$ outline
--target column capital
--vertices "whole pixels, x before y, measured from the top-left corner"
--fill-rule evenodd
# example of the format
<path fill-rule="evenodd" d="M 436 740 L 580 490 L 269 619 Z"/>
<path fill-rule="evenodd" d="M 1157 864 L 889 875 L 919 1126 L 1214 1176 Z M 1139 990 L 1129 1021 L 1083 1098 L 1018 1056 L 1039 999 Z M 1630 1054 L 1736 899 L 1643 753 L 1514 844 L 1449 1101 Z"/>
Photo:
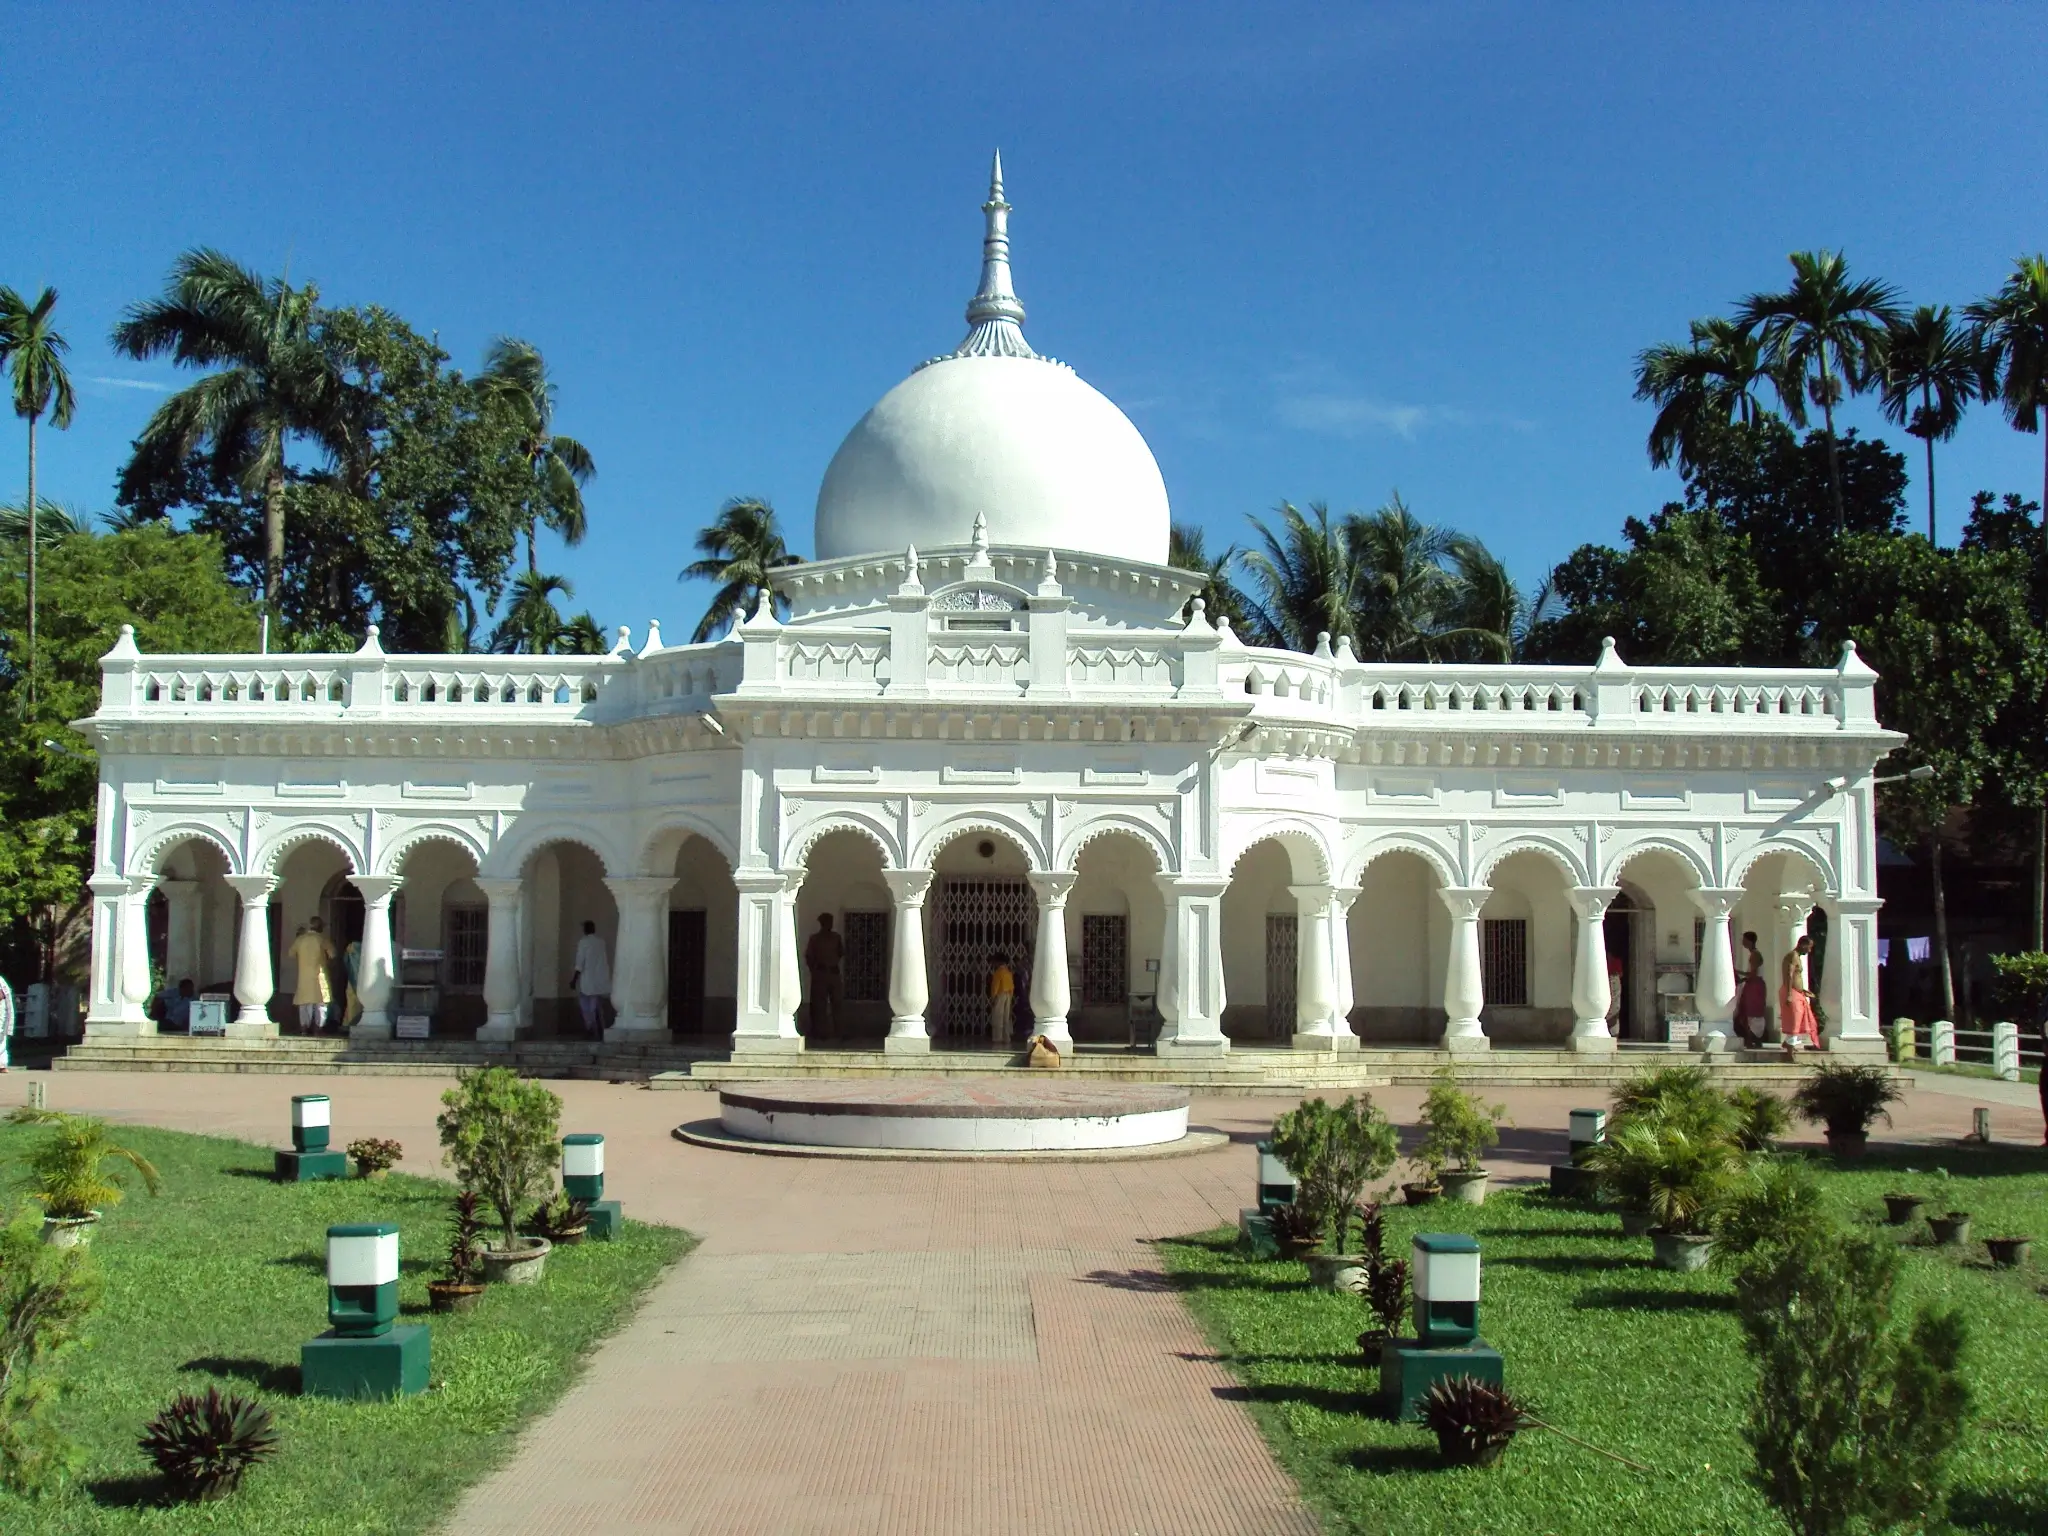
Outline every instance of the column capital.
<path fill-rule="evenodd" d="M 922 904 L 935 877 L 934 871 L 922 869 L 906 870 L 886 870 L 882 872 L 882 878 L 897 906 L 916 907 Z"/>
<path fill-rule="evenodd" d="M 649 903 L 668 894 L 675 885 L 676 876 L 670 875 L 654 877 L 605 877 L 603 883 L 620 904 Z"/>
<path fill-rule="evenodd" d="M 1488 886 L 1466 887 L 1446 886 L 1439 888 L 1437 894 L 1454 918 L 1463 919 L 1476 918 L 1481 910 L 1494 893 Z"/>
<path fill-rule="evenodd" d="M 1078 871 L 1058 870 L 1028 872 L 1027 878 L 1036 896 L 1056 908 L 1063 907 L 1066 899 L 1078 877 Z"/>
<path fill-rule="evenodd" d="M 226 882 L 236 893 L 245 907 L 266 903 L 279 884 L 278 876 L 266 874 L 232 874 L 225 877 Z"/>
<path fill-rule="evenodd" d="M 1362 892 L 1362 885 L 1333 885 L 1331 889 L 1331 898 L 1339 916 L 1345 916 Z"/>
<path fill-rule="evenodd" d="M 393 875 L 374 875 L 352 874 L 347 877 L 362 896 L 367 907 L 387 904 L 403 883 L 402 877 Z"/>
<path fill-rule="evenodd" d="M 1326 905 L 1332 898 L 1335 887 L 1325 883 L 1308 883 L 1306 884 L 1289 884 L 1288 889 L 1298 902 L 1305 902 L 1312 906 L 1319 907 Z"/>
<path fill-rule="evenodd" d="M 1871 897 L 1824 897 L 1823 901 L 1832 915 L 1844 918 L 1875 916 L 1885 903 L 1882 899 Z"/>
<path fill-rule="evenodd" d="M 1569 894 L 1574 909 L 1582 919 L 1589 922 L 1603 917 L 1611 903 L 1621 894 L 1620 887 L 1594 886 L 1570 887 Z"/>
<path fill-rule="evenodd" d="M 96 897 L 121 897 L 131 893 L 133 882 L 131 877 L 118 875 L 95 876 L 87 883 Z"/>
<path fill-rule="evenodd" d="M 791 873 L 778 870 L 744 870 L 735 872 L 733 878 L 736 889 L 743 894 L 780 894 L 788 885 Z M 797 871 L 797 876 L 800 881 L 803 872 Z"/>
<path fill-rule="evenodd" d="M 523 879 L 519 877 L 495 877 L 475 876 L 473 882 L 491 906 L 501 906 L 516 900 L 523 890 Z"/>
<path fill-rule="evenodd" d="M 1693 902 L 1709 920 L 1719 921 L 1727 918 L 1749 893 L 1743 886 L 1731 887 L 1702 887 L 1691 890 L 1688 894 Z"/>
<path fill-rule="evenodd" d="M 1155 874 L 1154 881 L 1163 894 L 1170 897 L 1207 899 L 1220 898 L 1228 889 L 1230 882 L 1227 876 L 1195 874 L 1168 871 Z"/>
<path fill-rule="evenodd" d="M 1790 924 L 1803 924 L 1815 909 L 1819 902 L 1818 896 L 1812 893 L 1782 893 L 1775 898 L 1776 911 Z"/>

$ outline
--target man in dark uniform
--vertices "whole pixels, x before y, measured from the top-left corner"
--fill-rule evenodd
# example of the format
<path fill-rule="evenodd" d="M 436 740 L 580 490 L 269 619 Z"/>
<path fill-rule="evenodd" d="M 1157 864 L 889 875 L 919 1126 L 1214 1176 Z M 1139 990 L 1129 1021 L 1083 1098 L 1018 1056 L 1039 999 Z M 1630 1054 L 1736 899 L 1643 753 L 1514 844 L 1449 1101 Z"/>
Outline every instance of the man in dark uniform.
<path fill-rule="evenodd" d="M 819 929 L 808 941 L 805 952 L 810 984 L 807 1034 L 814 1039 L 831 1038 L 834 1034 L 843 999 L 843 940 L 834 930 L 834 919 L 830 913 L 819 916 Z"/>

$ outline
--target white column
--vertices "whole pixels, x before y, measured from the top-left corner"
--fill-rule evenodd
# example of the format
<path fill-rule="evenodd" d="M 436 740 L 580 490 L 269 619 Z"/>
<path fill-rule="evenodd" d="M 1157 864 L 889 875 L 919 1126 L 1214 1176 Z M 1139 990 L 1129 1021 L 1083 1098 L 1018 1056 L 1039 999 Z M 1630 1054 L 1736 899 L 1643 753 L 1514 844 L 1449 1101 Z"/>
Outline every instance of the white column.
<path fill-rule="evenodd" d="M 1229 1051 L 1229 1041 L 1220 1028 L 1225 1003 L 1220 941 L 1220 904 L 1228 880 L 1163 872 L 1155 877 L 1165 902 L 1165 938 L 1162 944 L 1160 1002 L 1165 1024 L 1157 1049 L 1163 1055 L 1199 1054 L 1212 1055 Z"/>
<path fill-rule="evenodd" d="M 1779 998 L 1783 956 L 1794 953 L 1798 939 L 1805 935 L 1806 923 L 1816 903 L 1816 897 L 1810 892 L 1786 892 L 1776 897 L 1776 944 L 1766 976 L 1767 991 L 1774 1020 L 1782 1038 L 1784 1021 L 1780 1015 Z M 1795 962 L 1793 980 L 1803 988 L 1811 985 L 1807 962 Z"/>
<path fill-rule="evenodd" d="M 668 1038 L 666 952 L 668 897 L 675 883 L 674 876 L 606 878 L 605 883 L 617 903 L 619 919 L 611 998 L 617 1018 L 604 1034 L 607 1041 L 664 1041 Z"/>
<path fill-rule="evenodd" d="M 191 979 L 199 986 L 207 979 L 202 975 L 200 881 L 165 876 L 157 882 L 165 897 L 167 909 L 167 937 L 165 955 L 166 986 L 174 992 L 180 979 Z"/>
<path fill-rule="evenodd" d="M 156 1033 L 147 1011 L 149 987 L 145 904 L 154 876 L 138 880 L 108 875 L 90 881 L 94 897 L 91 998 L 86 1026 L 87 1037 L 135 1036 Z"/>
<path fill-rule="evenodd" d="M 800 942 L 796 922 L 797 897 L 806 877 L 806 870 L 785 871 L 782 888 L 777 897 L 776 915 L 777 987 L 777 1007 L 778 1028 L 786 1028 L 789 1034 L 801 1039 L 796 1029 L 796 1015 L 801 1005 L 803 983 Z"/>
<path fill-rule="evenodd" d="M 1695 981 L 1695 1003 L 1701 1019 L 1702 1035 L 1718 1036 L 1722 1045 L 1733 1040 L 1733 1018 L 1738 991 L 1729 918 L 1748 892 L 1740 887 L 1694 889 L 1690 894 L 1705 920 L 1698 971 Z"/>
<path fill-rule="evenodd" d="M 270 898 L 279 881 L 273 875 L 233 875 L 226 878 L 240 901 L 234 991 L 239 1006 L 236 1016 L 226 1027 L 226 1035 L 237 1038 L 276 1038 L 280 1029 L 268 1012 L 275 991 L 269 923 Z"/>
<path fill-rule="evenodd" d="M 924 926 L 925 900 L 935 875 L 931 870 L 889 870 L 882 873 L 893 900 L 888 998 L 892 1018 L 884 1049 L 887 1054 L 926 1054 L 931 1049 L 926 1017 L 929 995 Z"/>
<path fill-rule="evenodd" d="M 1358 1037 L 1351 1025 L 1350 1016 L 1355 1003 L 1355 989 L 1352 968 L 1352 948 L 1349 921 L 1350 912 L 1362 890 L 1356 886 L 1333 886 L 1329 920 L 1333 990 L 1333 1032 L 1337 1050 L 1358 1050 Z"/>
<path fill-rule="evenodd" d="M 1028 874 L 1038 905 L 1037 941 L 1033 958 L 1030 999 L 1034 1017 L 1034 1032 L 1047 1038 L 1064 1055 L 1072 1055 L 1072 1040 L 1067 1017 L 1071 1003 L 1065 913 L 1066 899 L 1077 878 L 1077 871 L 1042 871 Z"/>
<path fill-rule="evenodd" d="M 391 901 L 402 882 L 399 876 L 350 875 L 349 879 L 364 899 L 364 927 L 358 964 L 357 993 L 363 1011 L 350 1032 L 352 1040 L 388 1040 L 395 1034 L 389 1008 L 395 984 L 395 970 L 390 915 Z"/>
<path fill-rule="evenodd" d="M 793 893 L 790 876 L 778 871 L 756 869 L 735 874 L 738 893 L 736 1022 L 732 1045 L 734 1056 L 787 1054 L 804 1050 L 804 1041 L 795 1028 L 794 1015 L 797 997 Z"/>
<path fill-rule="evenodd" d="M 476 877 L 475 883 L 488 902 L 487 941 L 482 995 L 488 1015 L 476 1038 L 480 1042 L 510 1042 L 517 1037 L 521 996 L 520 944 L 522 881 L 519 877 Z"/>
<path fill-rule="evenodd" d="M 1333 888 L 1325 884 L 1301 884 L 1288 887 L 1297 904 L 1297 952 L 1296 1015 L 1292 1040 L 1295 1050 L 1334 1051 L 1336 1044 L 1332 1015 L 1334 1007 L 1329 918 Z"/>
<path fill-rule="evenodd" d="M 1447 1014 L 1444 1049 L 1457 1054 L 1484 1052 L 1491 1049 L 1480 1019 L 1484 998 L 1478 915 L 1492 894 L 1488 887 L 1443 887 L 1437 892 L 1453 918 L 1444 986 L 1444 1004 Z"/>
<path fill-rule="evenodd" d="M 1617 1047 L 1606 1020 L 1612 997 L 1607 974 L 1604 917 L 1611 902 L 1620 894 L 1618 887 L 1573 887 L 1569 894 L 1578 922 L 1572 979 L 1571 998 L 1575 1016 L 1571 1037 L 1572 1049 L 1585 1054 L 1613 1053 Z"/>
<path fill-rule="evenodd" d="M 1828 901 L 1829 932 L 1824 967 L 1818 984 L 1822 1005 L 1828 1016 L 1826 1037 L 1829 1051 L 1875 1058 L 1883 1054 L 1884 1042 L 1877 1006 L 1876 923 L 1882 900 L 1871 897 L 1839 897 Z"/>

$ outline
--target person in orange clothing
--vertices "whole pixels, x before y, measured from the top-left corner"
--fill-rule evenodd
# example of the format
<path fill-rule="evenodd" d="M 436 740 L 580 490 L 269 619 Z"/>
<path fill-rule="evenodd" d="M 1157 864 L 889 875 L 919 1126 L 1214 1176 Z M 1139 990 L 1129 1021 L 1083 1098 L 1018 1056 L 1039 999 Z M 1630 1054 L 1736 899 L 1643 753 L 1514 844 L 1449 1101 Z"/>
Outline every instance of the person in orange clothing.
<path fill-rule="evenodd" d="M 990 1012 L 990 1042 L 995 1045 L 1008 1045 L 1011 1039 L 1015 986 L 1014 976 L 1009 966 L 1007 956 L 999 953 L 995 958 L 989 984 Z"/>

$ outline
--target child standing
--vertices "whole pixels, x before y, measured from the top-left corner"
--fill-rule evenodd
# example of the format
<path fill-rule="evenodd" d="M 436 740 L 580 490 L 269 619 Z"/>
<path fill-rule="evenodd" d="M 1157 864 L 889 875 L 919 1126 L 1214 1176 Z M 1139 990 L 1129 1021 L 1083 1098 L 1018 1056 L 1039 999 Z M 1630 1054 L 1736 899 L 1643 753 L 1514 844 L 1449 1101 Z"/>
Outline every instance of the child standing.
<path fill-rule="evenodd" d="M 1011 1039 L 1015 984 L 1006 954 L 996 954 L 989 984 L 990 1012 L 990 1042 L 995 1045 L 1008 1045 Z"/>

